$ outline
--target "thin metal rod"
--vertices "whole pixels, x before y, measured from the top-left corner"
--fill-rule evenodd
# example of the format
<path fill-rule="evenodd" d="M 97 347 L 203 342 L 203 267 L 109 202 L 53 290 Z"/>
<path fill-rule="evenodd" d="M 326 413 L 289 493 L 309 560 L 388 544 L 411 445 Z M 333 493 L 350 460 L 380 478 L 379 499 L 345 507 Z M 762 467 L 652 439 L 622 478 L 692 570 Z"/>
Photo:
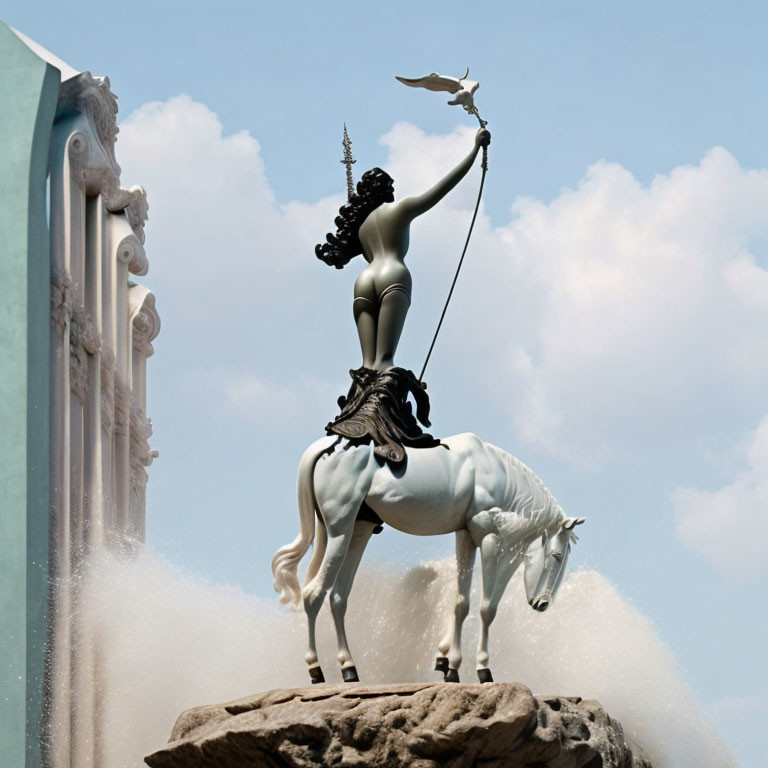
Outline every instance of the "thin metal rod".
<path fill-rule="evenodd" d="M 351 144 L 346 125 L 344 122 L 344 128 L 342 145 L 344 150 L 344 157 L 340 162 L 346 166 L 346 175 L 348 198 L 348 202 L 355 193 L 355 187 L 351 167 L 356 161 L 352 155 Z"/>
<path fill-rule="evenodd" d="M 487 172 L 487 146 L 483 146 L 482 171 L 482 175 L 477 200 L 469 229 L 462 253 L 441 315 L 421 372 L 419 378 L 420 383 L 423 379 L 424 375 L 439 333 L 459 275 L 461 270 L 468 246 L 473 230 L 483 192 L 484 183 Z"/>

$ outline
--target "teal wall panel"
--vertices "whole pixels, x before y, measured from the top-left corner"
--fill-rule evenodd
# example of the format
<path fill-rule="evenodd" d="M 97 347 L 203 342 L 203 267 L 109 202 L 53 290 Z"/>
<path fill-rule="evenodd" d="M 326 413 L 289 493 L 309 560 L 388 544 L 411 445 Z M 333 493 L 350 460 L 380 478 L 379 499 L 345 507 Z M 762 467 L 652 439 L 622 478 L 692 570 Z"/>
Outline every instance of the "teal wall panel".
<path fill-rule="evenodd" d="M 0 313 L 0 766 L 36 768 L 44 764 L 41 744 L 48 601 L 49 421 L 50 266 L 46 208 L 46 179 L 51 128 L 57 103 L 60 73 L 33 53 L 0 21 L 0 285 L 3 293 Z"/>

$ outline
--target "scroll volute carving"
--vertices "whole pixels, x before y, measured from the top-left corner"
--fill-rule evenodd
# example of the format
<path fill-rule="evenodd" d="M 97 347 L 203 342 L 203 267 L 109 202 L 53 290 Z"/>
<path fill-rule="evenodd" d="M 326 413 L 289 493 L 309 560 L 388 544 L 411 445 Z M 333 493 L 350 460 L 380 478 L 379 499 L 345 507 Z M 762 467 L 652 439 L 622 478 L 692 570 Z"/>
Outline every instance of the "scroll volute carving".
<path fill-rule="evenodd" d="M 117 124 L 117 97 L 111 92 L 108 78 L 93 77 L 89 72 L 85 72 L 62 83 L 56 119 L 60 124 L 68 124 L 71 133 L 67 141 L 71 172 L 89 196 L 102 195 L 106 209 L 112 213 L 124 212 L 128 221 L 140 244 L 145 241 L 144 227 L 148 214 L 148 207 L 145 190 L 138 185 L 127 189 L 120 187 L 120 168 L 115 157 L 115 142 L 119 130 Z"/>
<path fill-rule="evenodd" d="M 154 355 L 154 349 L 151 342 L 157 337 L 160 331 L 160 318 L 155 305 L 155 296 L 143 286 L 137 285 L 132 285 L 130 291 L 131 311 L 133 327 L 133 347 L 141 352 L 146 358 Z"/>
<path fill-rule="evenodd" d="M 148 273 L 148 260 L 143 246 L 137 237 L 131 232 L 129 223 L 126 221 L 127 226 L 122 229 L 127 229 L 130 233 L 121 239 L 118 243 L 115 252 L 116 257 L 119 261 L 128 265 L 129 272 L 136 275 L 142 276 Z"/>

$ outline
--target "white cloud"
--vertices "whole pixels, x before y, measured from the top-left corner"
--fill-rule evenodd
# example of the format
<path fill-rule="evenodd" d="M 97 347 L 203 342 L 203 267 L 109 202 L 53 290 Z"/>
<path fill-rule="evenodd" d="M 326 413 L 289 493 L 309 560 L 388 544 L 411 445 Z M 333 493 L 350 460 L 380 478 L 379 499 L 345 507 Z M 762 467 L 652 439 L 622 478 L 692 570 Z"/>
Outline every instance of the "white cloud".
<path fill-rule="evenodd" d="M 497 229 L 481 214 L 463 273 L 429 372 L 449 399 L 432 412 L 458 411 L 450 404 L 472 400 L 491 413 L 506 413 L 512 431 L 543 450 L 578 462 L 599 463 L 609 457 L 653 452 L 657 447 L 682 449 L 756 422 L 768 382 L 768 272 L 759 264 L 768 238 L 768 171 L 745 171 L 727 150 L 715 147 L 695 166 L 677 167 L 645 187 L 620 165 L 601 161 L 589 168 L 580 183 L 547 203 L 527 197 L 511 201 L 511 220 Z M 187 367 L 193 369 L 203 339 L 223 370 L 255 370 L 255 376 L 290 381 L 312 374 L 344 382 L 346 369 L 360 364 L 351 310 L 351 284 L 361 265 L 359 259 L 340 273 L 316 262 L 312 248 L 330 228 L 342 197 L 278 205 L 267 179 L 258 141 L 246 132 L 225 136 L 218 116 L 186 95 L 143 106 L 121 125 L 119 152 L 126 182 L 146 185 L 151 206 L 148 245 L 152 270 L 147 282 L 157 291 L 164 327 L 160 343 L 190 351 Z M 397 362 L 418 369 L 461 250 L 477 189 L 478 167 L 446 200 L 414 224 L 408 261 L 414 276 L 414 299 Z M 470 149 L 474 130 L 465 125 L 444 136 L 432 136 L 401 122 L 382 138 L 399 195 L 410 194 L 431 185 Z M 491 146 L 491 173 L 505 173 L 495 165 Z"/>
<path fill-rule="evenodd" d="M 699 166 L 677 168 L 644 187 L 623 167 L 602 161 L 592 166 L 575 190 L 566 190 L 548 205 L 528 198 L 515 201 L 512 220 L 504 227 L 480 233 L 462 291 L 472 291 L 455 326 L 466 330 L 462 349 L 481 351 L 472 362 L 511 396 L 509 409 L 516 430 L 529 441 L 559 456 L 601 459 L 616 453 L 648 452 L 661 443 L 682 445 L 718 434 L 735 423 L 747 423 L 761 413 L 768 376 L 768 273 L 757 263 L 768 229 L 768 222 L 761 213 L 768 204 L 768 173 L 744 171 L 728 151 L 718 148 L 707 153 Z M 490 327 L 493 339 L 485 345 L 473 343 Z"/>
<path fill-rule="evenodd" d="M 745 467 L 732 483 L 714 491 L 704 491 L 688 488 L 677 489 L 672 496 L 676 522 L 676 534 L 683 544 L 702 555 L 717 568 L 738 579 L 748 579 L 766 570 L 765 550 L 768 539 L 768 415 L 749 437 L 743 450 Z"/>
<path fill-rule="evenodd" d="M 380 143 L 388 149 L 386 169 L 395 181 L 396 197 L 403 197 L 422 193 L 434 185 L 439 178 L 453 168 L 462 157 L 466 156 L 473 146 L 475 130 L 465 125 L 459 125 L 451 133 L 440 136 L 430 135 L 410 123 L 399 122 L 381 138 Z M 461 183 L 447 196 L 441 206 L 450 208 L 471 209 L 474 205 L 477 189 L 477 184 Z"/>
<path fill-rule="evenodd" d="M 338 394 L 330 383 L 311 376 L 303 376 L 291 381 L 283 381 L 261 376 L 249 371 L 235 371 L 219 368 L 209 371 L 195 370 L 184 379 L 184 390 L 199 401 L 211 403 L 220 416 L 274 433 L 278 430 L 283 433 L 301 428 L 325 409 L 332 416 L 332 404 Z"/>
<path fill-rule="evenodd" d="M 217 414 L 232 430 L 274 429 L 279 422 L 284 433 L 288 414 L 304 414 L 311 424 L 313 410 L 319 433 L 335 412 L 335 400 L 344 387 L 347 363 L 321 369 L 313 360 L 322 353 L 327 331 L 317 319 L 328 305 L 347 305 L 344 282 L 314 258 L 314 246 L 331 226 L 342 197 L 312 203 L 294 202 L 279 206 L 267 178 L 259 142 L 245 130 L 226 136 L 217 114 L 184 94 L 164 102 L 147 103 L 120 124 L 118 155 L 123 166 L 123 184 L 140 183 L 146 187 L 151 208 L 146 239 L 151 271 L 145 280 L 157 295 L 164 330 L 156 345 L 159 352 L 150 369 L 155 399 L 179 399 L 191 418 L 215 405 Z M 320 380 L 337 374 L 342 388 Z M 325 396 L 324 407 L 316 401 Z"/>
<path fill-rule="evenodd" d="M 147 189 L 150 206 L 147 241 L 153 287 L 168 291 L 164 301 L 173 302 L 173 313 L 183 313 L 184 321 L 210 323 L 212 311 L 244 312 L 252 316 L 257 302 L 263 319 L 269 320 L 275 305 L 293 282 L 301 289 L 311 282 L 305 266 L 314 260 L 313 245 L 324 234 L 305 224 L 323 218 L 329 226 L 340 200 L 322 200 L 315 206 L 294 204 L 286 211 L 279 208 L 266 175 L 259 142 L 245 130 L 226 137 L 218 116 L 207 107 L 182 94 L 167 101 L 147 103 L 132 114 L 120 125 L 118 153 L 123 167 L 123 183 L 140 183 Z"/>

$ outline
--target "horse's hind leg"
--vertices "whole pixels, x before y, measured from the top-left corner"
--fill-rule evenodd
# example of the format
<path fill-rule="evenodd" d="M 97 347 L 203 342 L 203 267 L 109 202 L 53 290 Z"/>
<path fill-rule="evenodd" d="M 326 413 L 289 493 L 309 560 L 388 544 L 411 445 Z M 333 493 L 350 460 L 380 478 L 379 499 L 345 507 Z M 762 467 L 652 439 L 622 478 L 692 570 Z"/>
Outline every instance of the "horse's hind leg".
<path fill-rule="evenodd" d="M 305 657 L 313 684 L 325 682 L 318 660 L 316 645 L 316 620 L 325 597 L 335 581 L 343 565 L 352 536 L 352 527 L 354 523 L 354 511 L 345 525 L 341 522 L 328 530 L 328 537 L 325 554 L 317 574 L 303 589 L 303 602 L 308 621 L 308 651 Z"/>
<path fill-rule="evenodd" d="M 314 484 L 316 507 L 324 520 L 327 536 L 326 549 L 316 574 L 303 590 L 303 601 L 308 620 L 308 630 L 309 646 L 306 658 L 313 682 L 323 682 L 322 673 L 318 663 L 315 632 L 318 613 L 327 594 L 334 585 L 343 566 L 353 534 L 356 519 L 361 506 L 369 491 L 376 465 L 369 450 L 359 448 L 334 454 L 326 461 L 319 461 L 315 467 Z"/>
<path fill-rule="evenodd" d="M 503 547 L 495 534 L 489 534 L 481 541 L 482 592 L 483 596 L 480 610 L 481 624 L 481 631 L 477 656 L 477 672 L 480 683 L 494 682 L 489 666 L 489 628 L 496 616 L 498 607 L 508 582 L 522 559 L 518 556 L 512 557 L 509 551 Z"/>
<path fill-rule="evenodd" d="M 475 559 L 476 547 L 468 531 L 464 529 L 456 532 L 457 594 L 454 610 L 454 616 L 448 631 L 437 647 L 441 655 L 436 658 L 435 670 L 443 672 L 445 682 L 459 682 L 459 669 L 462 661 L 461 642 L 461 634 L 464 621 L 468 615 L 472 574 Z"/>
<path fill-rule="evenodd" d="M 376 524 L 368 521 L 358 520 L 355 524 L 347 555 L 331 591 L 330 604 L 337 635 L 338 659 L 341 666 L 344 682 L 359 682 L 356 668 L 348 646 L 345 628 L 345 616 L 348 599 L 358 567 Z"/>

